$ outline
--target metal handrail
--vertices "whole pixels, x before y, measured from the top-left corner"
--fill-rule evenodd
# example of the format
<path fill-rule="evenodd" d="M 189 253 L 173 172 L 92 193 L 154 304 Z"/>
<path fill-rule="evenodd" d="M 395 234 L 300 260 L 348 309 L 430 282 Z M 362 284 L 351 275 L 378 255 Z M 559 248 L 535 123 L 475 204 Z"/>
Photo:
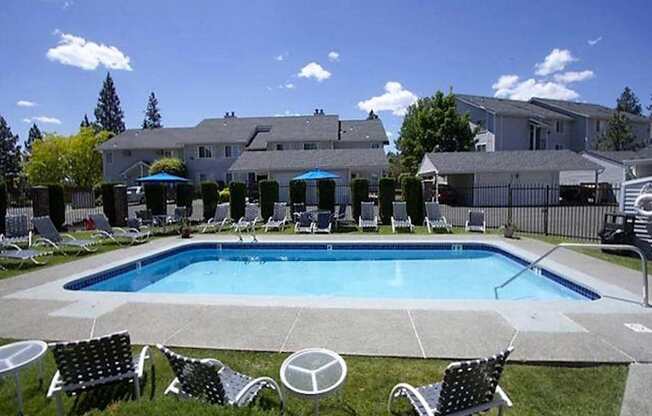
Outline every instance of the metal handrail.
<path fill-rule="evenodd" d="M 637 253 L 641 260 L 641 267 L 643 282 L 643 292 L 642 307 L 650 307 L 649 300 L 649 291 L 647 267 L 647 259 L 641 249 L 632 245 L 610 244 L 575 243 L 560 243 L 546 252 L 510 278 L 500 285 L 494 287 L 495 297 L 498 300 L 498 290 L 503 288 L 527 271 L 531 269 L 559 248 L 570 248 L 574 247 L 583 248 L 605 249 L 622 250 Z"/>

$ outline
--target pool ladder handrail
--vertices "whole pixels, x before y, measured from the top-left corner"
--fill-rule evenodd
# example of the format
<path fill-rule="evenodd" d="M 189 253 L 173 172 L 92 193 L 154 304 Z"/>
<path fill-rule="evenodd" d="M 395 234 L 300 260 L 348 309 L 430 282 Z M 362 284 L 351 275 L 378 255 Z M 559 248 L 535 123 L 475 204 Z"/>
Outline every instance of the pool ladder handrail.
<path fill-rule="evenodd" d="M 544 259 L 560 248 L 584 248 L 603 249 L 622 250 L 636 253 L 641 258 L 641 267 L 643 283 L 643 290 L 642 307 L 650 307 L 649 300 L 649 291 L 647 267 L 647 260 L 645 255 L 640 248 L 632 245 L 616 244 L 579 243 L 559 243 L 559 244 L 547 251 L 537 259 L 533 261 L 525 267 L 500 285 L 494 287 L 495 297 L 498 300 L 498 290 L 503 288 L 527 271 L 533 268 Z"/>

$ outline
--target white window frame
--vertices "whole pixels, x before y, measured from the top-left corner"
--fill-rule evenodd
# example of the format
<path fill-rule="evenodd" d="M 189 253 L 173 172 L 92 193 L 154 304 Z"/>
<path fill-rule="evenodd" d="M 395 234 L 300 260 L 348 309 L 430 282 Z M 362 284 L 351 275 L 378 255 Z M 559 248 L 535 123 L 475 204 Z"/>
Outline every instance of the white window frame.
<path fill-rule="evenodd" d="M 171 149 L 162 149 L 162 153 L 163 157 L 170 158 L 176 158 L 177 156 L 177 154 L 175 150 Z"/>
<path fill-rule="evenodd" d="M 197 159 L 207 160 L 214 159 L 214 147 L 211 145 L 198 145 L 196 149 L 196 153 Z M 207 150 L 210 154 L 210 156 L 208 157 L 203 156 L 202 158 L 200 149 L 203 148 Z"/>
<path fill-rule="evenodd" d="M 229 184 L 232 182 L 233 182 L 233 174 L 229 172 L 227 172 L 225 178 L 226 183 Z"/>
<path fill-rule="evenodd" d="M 233 146 L 229 145 L 225 145 L 224 148 L 224 157 L 228 159 L 233 158 Z"/>

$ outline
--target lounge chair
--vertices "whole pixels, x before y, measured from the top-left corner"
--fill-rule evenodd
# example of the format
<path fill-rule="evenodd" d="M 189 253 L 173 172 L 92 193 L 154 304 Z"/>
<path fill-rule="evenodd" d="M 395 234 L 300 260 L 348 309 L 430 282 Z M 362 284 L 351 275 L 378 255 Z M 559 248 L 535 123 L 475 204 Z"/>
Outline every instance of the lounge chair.
<path fill-rule="evenodd" d="M 361 231 L 364 231 L 368 229 L 378 230 L 378 218 L 375 213 L 375 208 L 373 202 L 361 202 L 361 214 L 359 218 L 358 226 Z"/>
<path fill-rule="evenodd" d="M 27 260 L 37 265 L 42 265 L 47 263 L 38 260 L 38 257 L 49 255 L 51 252 L 40 251 L 29 249 L 23 249 L 17 245 L 7 240 L 1 239 L 0 242 L 0 259 L 15 261 L 19 261 L 18 269 L 20 269 Z M 4 266 L 0 264 L 0 270 L 7 270 Z"/>
<path fill-rule="evenodd" d="M 107 238 L 119 244 L 121 239 L 124 240 L 129 240 L 132 244 L 145 242 L 149 239 L 150 235 L 149 231 L 142 232 L 134 228 L 126 229 L 111 226 L 107 218 L 102 214 L 90 214 L 89 217 L 95 225 L 96 229 L 93 237 Z"/>
<path fill-rule="evenodd" d="M 425 205 L 426 211 L 426 215 L 424 219 L 424 222 L 429 233 L 432 233 L 434 229 L 443 229 L 448 232 L 451 232 L 452 228 L 451 224 L 448 223 L 446 218 L 441 213 L 440 207 L 438 203 L 434 202 L 426 202 Z"/>
<path fill-rule="evenodd" d="M 56 407 L 58 416 L 64 416 L 62 392 L 70 396 L 74 396 L 93 388 L 121 381 L 128 381 L 133 383 L 135 399 L 140 399 L 140 383 L 143 378 L 145 362 L 150 358 L 148 347 L 143 347 L 140 353 L 135 359 L 132 355 L 132 347 L 129 334 L 124 331 L 96 338 L 78 341 L 55 343 L 49 345 L 53 354 L 57 369 L 47 393 L 48 399 L 56 394 Z"/>
<path fill-rule="evenodd" d="M 274 229 L 283 230 L 285 226 L 287 221 L 286 208 L 287 208 L 286 203 L 279 202 L 275 202 L 274 205 L 273 214 L 268 220 L 265 226 L 265 233 L 270 229 Z"/>
<path fill-rule="evenodd" d="M 97 248 L 93 247 L 97 242 L 97 240 L 79 240 L 69 234 L 60 234 L 48 216 L 44 216 L 42 217 L 36 217 L 32 218 L 32 222 L 39 236 L 34 242 L 34 246 L 43 245 L 48 245 L 64 253 L 64 248 L 72 248 L 77 249 L 76 255 L 84 251 L 89 252 L 93 252 L 97 250 Z"/>
<path fill-rule="evenodd" d="M 31 246 L 32 240 L 32 233 L 29 229 L 29 221 L 27 215 L 8 215 L 5 219 L 5 228 L 4 241 L 17 244 L 26 244 L 27 246 Z"/>
<path fill-rule="evenodd" d="M 507 395 L 498 384 L 506 361 L 512 350 L 512 346 L 504 351 L 492 357 L 453 363 L 446 368 L 442 382 L 419 387 L 414 387 L 405 383 L 397 384 L 391 391 L 388 402 L 388 410 L 391 414 L 392 401 L 397 398 L 406 396 L 419 416 L 431 416 L 438 415 L 461 416 L 474 415 L 497 408 L 498 414 L 502 415 L 505 407 L 511 407 L 512 403 Z"/>
<path fill-rule="evenodd" d="M 146 209 L 144 210 L 139 210 L 135 212 L 135 216 L 137 220 L 138 219 L 140 223 L 139 227 L 142 226 L 152 226 L 156 225 L 154 217 L 150 209 Z"/>
<path fill-rule="evenodd" d="M 203 227 L 201 231 L 203 234 L 209 230 L 216 230 L 221 233 L 223 227 L 232 223 L 232 220 L 229 214 L 229 203 L 223 203 L 216 206 L 213 218 L 210 218 L 207 223 L 202 226 Z"/>
<path fill-rule="evenodd" d="M 313 233 L 332 233 L 332 219 L 333 215 L 327 211 L 321 211 L 317 213 L 317 218 L 313 226 Z"/>
<path fill-rule="evenodd" d="M 275 391 L 279 395 L 281 410 L 283 412 L 284 404 L 283 393 L 276 382 L 271 377 L 261 377 L 255 378 L 237 372 L 215 359 L 195 359 L 183 356 L 174 352 L 158 343 L 157 348 L 165 355 L 176 377 L 167 388 L 164 393 L 165 395 L 172 394 L 182 398 L 191 398 L 205 401 L 211 404 L 222 405 L 228 405 L 240 407 L 250 404 L 265 387 Z"/>
<path fill-rule="evenodd" d="M 306 211 L 306 207 L 304 203 L 293 203 L 291 207 L 291 212 L 292 220 L 296 222 L 301 214 Z"/>
<path fill-rule="evenodd" d="M 248 204 L 245 208 L 245 214 L 234 226 L 234 230 L 237 232 L 246 231 L 248 230 L 252 232 L 255 231 L 255 227 L 259 220 L 259 209 L 257 204 Z"/>
<path fill-rule="evenodd" d="M 395 233 L 400 229 L 408 229 L 411 233 L 414 229 L 414 225 L 413 225 L 410 217 L 407 213 L 406 202 L 393 202 L 393 214 L 391 218 L 392 231 Z"/>
<path fill-rule="evenodd" d="M 295 233 L 312 233 L 314 224 L 312 217 L 312 213 L 305 211 L 300 215 L 295 223 Z"/>
<path fill-rule="evenodd" d="M 175 207 L 173 216 L 168 217 L 167 222 L 167 224 L 177 224 L 181 223 L 187 219 L 189 218 L 189 216 L 188 211 L 186 207 Z"/>
<path fill-rule="evenodd" d="M 469 215 L 465 225 L 465 229 L 467 232 L 474 231 L 482 232 L 482 233 L 486 232 L 486 228 L 485 215 L 484 211 L 472 211 L 470 210 L 468 214 Z"/>

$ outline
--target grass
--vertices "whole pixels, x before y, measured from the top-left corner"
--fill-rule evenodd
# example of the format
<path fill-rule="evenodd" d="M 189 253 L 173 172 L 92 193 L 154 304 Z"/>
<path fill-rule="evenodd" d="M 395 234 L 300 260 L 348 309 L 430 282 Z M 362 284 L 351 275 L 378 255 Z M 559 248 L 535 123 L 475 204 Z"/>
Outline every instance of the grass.
<path fill-rule="evenodd" d="M 501 384 L 515 403 L 511 415 L 615 415 L 619 414 L 627 373 L 626 366 L 599 366 L 577 368 L 512 364 L 507 365 Z M 161 395 L 174 376 L 164 357 L 156 349 L 151 352 L 155 366 L 154 378 L 149 371 L 140 402 L 131 400 L 129 385 L 119 385 L 84 394 L 78 399 L 64 397 L 65 413 L 72 416 L 89 414 L 97 416 L 204 415 L 241 415 L 258 416 L 279 414 L 277 399 L 271 392 L 266 392 L 260 402 L 251 407 L 237 410 L 212 406 L 195 401 L 180 401 Z M 417 386 L 440 380 L 449 361 L 435 360 L 350 356 L 345 356 L 349 372 L 344 391 L 344 399 L 341 404 L 333 397 L 322 402 L 321 414 L 325 416 L 354 415 L 386 415 L 386 400 L 392 386 L 399 382 L 408 382 Z M 181 353 L 194 357 L 210 357 L 219 359 L 238 371 L 254 376 L 268 375 L 279 381 L 278 370 L 288 354 L 197 349 L 177 349 Z M 43 388 L 39 388 L 34 368 L 21 372 L 26 410 L 27 415 L 54 415 L 54 401 L 44 399 L 47 386 L 56 369 L 50 353 L 45 358 L 45 382 Z M 11 415 L 16 413 L 13 381 L 9 378 L 0 385 L 0 415 Z M 312 414 L 311 403 L 291 396 L 287 404 L 287 415 Z M 402 415 L 411 414 L 407 405 L 402 402 L 395 409 Z"/>

